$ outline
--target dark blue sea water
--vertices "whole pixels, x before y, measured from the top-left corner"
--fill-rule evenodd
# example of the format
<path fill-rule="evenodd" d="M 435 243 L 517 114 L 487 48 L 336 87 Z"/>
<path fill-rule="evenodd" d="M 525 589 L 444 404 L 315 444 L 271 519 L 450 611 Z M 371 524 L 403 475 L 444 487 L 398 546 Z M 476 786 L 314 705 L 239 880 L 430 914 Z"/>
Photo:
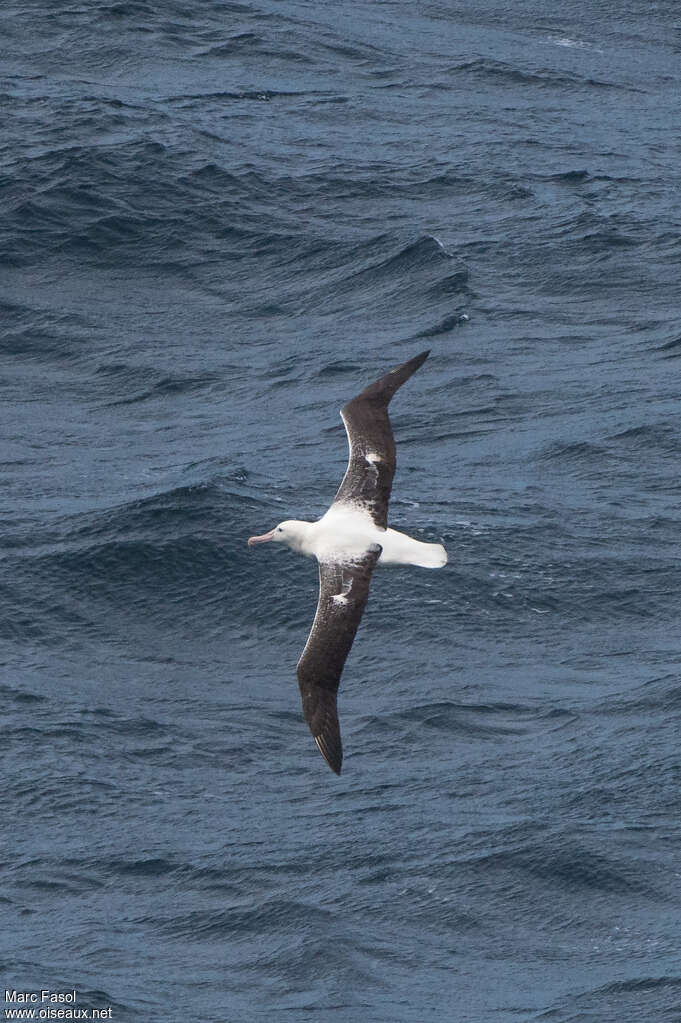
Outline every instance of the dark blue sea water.
<path fill-rule="evenodd" d="M 110 1008 L 116 1021 L 343 1023 L 633 1023 L 681 1020 L 681 563 L 680 556 L 681 362 L 681 11 L 673 0 L 394 2 L 6 0 L 0 13 L 0 327 L 2 817 L 0 986 L 27 992 L 76 990 L 79 1008 Z M 316 565 L 282 549 L 247 550 L 246 539 L 287 517 L 314 518 L 324 513 L 344 471 L 347 445 L 337 409 L 371 380 L 428 346 L 432 356 L 392 403 L 399 458 L 391 508 L 393 526 L 448 547 L 445 571 L 381 570 L 340 688 L 345 770 L 337 779 L 321 760 L 302 717 L 294 669 L 317 604 Z"/>

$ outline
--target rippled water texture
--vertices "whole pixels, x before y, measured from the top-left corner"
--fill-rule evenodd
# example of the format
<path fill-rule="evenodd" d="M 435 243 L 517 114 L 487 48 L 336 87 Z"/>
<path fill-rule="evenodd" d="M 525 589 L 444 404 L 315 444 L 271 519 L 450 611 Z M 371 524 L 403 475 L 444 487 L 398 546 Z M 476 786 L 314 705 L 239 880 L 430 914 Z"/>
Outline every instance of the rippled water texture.
<path fill-rule="evenodd" d="M 465 3 L 125 2 L 7 0 L 2 9 L 0 173 L 1 435 L 0 686 L 2 697 L 1 981 L 7 989 L 77 991 L 78 1007 L 110 1008 L 117 1023 L 256 1020 L 411 1023 L 671 1023 L 681 1017 L 679 550 L 680 367 L 679 4 L 668 2 Z M 343 474 L 347 446 L 337 410 L 366 383 L 428 346 L 433 354 L 392 404 L 399 459 L 391 509 L 393 526 L 447 546 L 451 561 L 443 572 L 381 570 L 340 688 L 345 764 L 340 780 L 326 768 L 302 719 L 294 669 L 317 603 L 316 566 L 284 550 L 246 549 L 246 539 L 285 518 L 322 514 Z"/>

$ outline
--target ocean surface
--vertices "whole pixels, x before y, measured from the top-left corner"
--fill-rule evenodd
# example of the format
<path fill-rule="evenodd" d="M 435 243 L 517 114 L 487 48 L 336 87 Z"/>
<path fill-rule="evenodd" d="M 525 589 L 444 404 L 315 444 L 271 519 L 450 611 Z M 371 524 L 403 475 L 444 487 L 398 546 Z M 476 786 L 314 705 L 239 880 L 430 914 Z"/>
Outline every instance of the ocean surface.
<path fill-rule="evenodd" d="M 681 1019 L 681 106 L 681 11 L 676 0 L 394 2 L 6 0 L 0 13 L 0 538 L 0 663 L 1 723 L 0 985 L 13 993 L 76 993 L 71 1009 L 109 1009 L 117 1023 L 374 1023 L 670 1023 Z M 337 489 L 348 456 L 338 409 L 369 382 L 427 347 L 432 356 L 392 402 L 399 461 L 390 511 L 394 527 L 448 547 L 445 570 L 380 569 L 340 690 L 344 774 L 328 771 L 302 718 L 295 668 L 317 605 L 316 565 L 285 550 L 245 545 L 283 519 L 320 517 Z"/>

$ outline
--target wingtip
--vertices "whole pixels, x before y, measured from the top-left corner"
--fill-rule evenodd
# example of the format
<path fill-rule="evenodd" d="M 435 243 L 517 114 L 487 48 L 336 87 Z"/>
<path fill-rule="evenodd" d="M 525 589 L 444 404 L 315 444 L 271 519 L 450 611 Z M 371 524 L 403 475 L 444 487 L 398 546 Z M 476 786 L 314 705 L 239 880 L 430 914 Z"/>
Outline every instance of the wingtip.
<path fill-rule="evenodd" d="M 326 737 L 322 735 L 313 737 L 320 752 L 327 764 L 336 775 L 340 775 L 342 766 L 342 748 L 340 744 L 329 747 L 326 741 Z"/>
<path fill-rule="evenodd" d="M 420 368 L 429 356 L 432 351 L 429 349 L 422 352 L 396 367 L 391 372 L 396 373 L 402 371 L 408 371 L 409 375 L 413 374 L 416 370 Z"/>
<path fill-rule="evenodd" d="M 431 351 L 429 348 L 396 367 L 392 370 L 390 375 L 397 374 L 400 379 L 399 387 L 420 368 L 429 356 Z"/>

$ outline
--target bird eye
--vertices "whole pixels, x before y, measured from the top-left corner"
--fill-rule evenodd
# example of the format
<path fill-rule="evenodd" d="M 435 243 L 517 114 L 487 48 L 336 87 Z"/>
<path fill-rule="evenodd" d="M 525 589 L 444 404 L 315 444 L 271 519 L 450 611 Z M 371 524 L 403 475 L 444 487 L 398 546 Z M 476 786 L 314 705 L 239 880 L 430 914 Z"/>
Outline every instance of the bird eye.
<path fill-rule="evenodd" d="M 277 530 L 279 532 L 283 532 L 283 528 L 282 527 L 278 527 Z"/>

